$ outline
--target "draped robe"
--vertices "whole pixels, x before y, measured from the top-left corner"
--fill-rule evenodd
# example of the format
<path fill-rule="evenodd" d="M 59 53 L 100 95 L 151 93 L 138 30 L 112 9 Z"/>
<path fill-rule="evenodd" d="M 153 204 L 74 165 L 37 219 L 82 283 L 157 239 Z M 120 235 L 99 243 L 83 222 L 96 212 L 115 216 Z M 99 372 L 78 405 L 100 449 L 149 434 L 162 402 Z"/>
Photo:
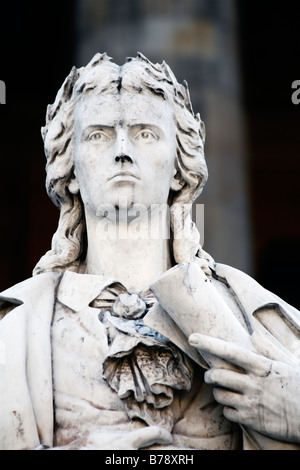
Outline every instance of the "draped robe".
<path fill-rule="evenodd" d="M 129 411 L 124 398 L 135 396 L 130 387 L 124 393 L 120 392 L 120 382 L 114 381 L 114 363 L 109 362 L 113 356 L 108 340 L 107 315 L 99 319 L 99 313 L 108 310 L 94 303 L 109 288 L 116 285 L 117 280 L 91 275 L 55 271 L 38 275 L 12 287 L 0 295 L 0 346 L 3 353 L 0 357 L 0 449 L 33 449 L 42 444 L 51 447 L 58 442 L 62 444 L 74 437 L 93 430 L 86 426 L 85 414 L 92 413 L 95 425 L 128 431 L 151 424 Z M 227 421 L 222 414 L 222 407 L 213 400 L 211 387 L 203 382 L 205 363 L 176 329 L 170 327 L 168 321 L 162 318 L 156 342 L 165 339 L 174 351 L 186 359 L 185 364 L 181 371 L 182 387 L 162 409 L 173 408 L 173 420 L 170 426 L 175 446 L 182 446 L 192 449 L 235 449 L 239 448 L 282 449 L 298 448 L 297 444 L 279 442 L 262 435 L 259 442 L 253 442 L 243 431 Z M 300 359 L 300 312 L 261 286 L 246 274 L 228 266 L 217 264 L 214 273 L 214 283 L 221 295 L 245 328 L 249 326 L 268 338 L 269 349 L 259 352 L 273 359 L 285 360 L 298 366 Z M 91 354 L 85 364 L 98 363 L 99 376 L 93 382 L 103 392 L 95 395 L 101 406 L 87 400 L 83 390 L 80 403 L 75 400 L 64 408 L 68 393 L 72 395 L 72 383 L 66 382 L 67 390 L 60 384 L 67 365 L 69 381 L 79 377 L 78 388 L 85 387 L 87 382 L 80 383 L 84 376 L 83 371 L 67 362 L 67 354 L 62 356 L 59 347 L 65 348 L 69 344 L 66 340 L 59 345 L 52 344 L 56 334 L 53 327 L 66 319 L 76 319 L 78 325 L 83 320 L 81 327 L 86 329 L 84 322 L 88 319 L 90 331 L 81 342 L 86 344 L 96 330 L 97 336 Z M 124 357 L 140 343 L 147 353 L 149 333 L 144 334 L 143 329 L 138 333 L 143 339 L 122 352 L 118 343 L 119 352 Z M 82 429 L 64 424 L 78 419 L 78 409 L 82 418 Z M 60 339 L 64 333 L 71 338 L 72 329 L 67 326 L 58 332 Z M 118 331 L 118 315 L 111 317 L 109 323 Z M 127 339 L 131 341 L 134 336 L 129 331 Z M 90 349 L 81 349 L 89 354 Z M 168 387 L 169 383 L 159 384 Z M 72 357 L 70 345 L 70 361 Z"/>

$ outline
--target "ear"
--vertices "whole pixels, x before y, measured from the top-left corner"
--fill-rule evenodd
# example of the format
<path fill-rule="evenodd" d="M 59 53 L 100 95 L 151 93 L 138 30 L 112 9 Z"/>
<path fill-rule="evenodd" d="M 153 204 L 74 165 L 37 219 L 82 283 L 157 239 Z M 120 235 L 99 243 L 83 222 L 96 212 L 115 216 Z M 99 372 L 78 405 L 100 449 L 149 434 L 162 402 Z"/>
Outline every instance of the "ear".
<path fill-rule="evenodd" d="M 75 176 L 74 179 L 71 180 L 69 184 L 68 188 L 71 193 L 75 195 L 79 193 L 79 185 L 77 180 Z"/>
<path fill-rule="evenodd" d="M 181 190 L 185 183 L 180 174 L 176 169 L 174 169 L 173 178 L 172 176 L 171 185 L 171 189 L 175 191 L 177 191 Z"/>

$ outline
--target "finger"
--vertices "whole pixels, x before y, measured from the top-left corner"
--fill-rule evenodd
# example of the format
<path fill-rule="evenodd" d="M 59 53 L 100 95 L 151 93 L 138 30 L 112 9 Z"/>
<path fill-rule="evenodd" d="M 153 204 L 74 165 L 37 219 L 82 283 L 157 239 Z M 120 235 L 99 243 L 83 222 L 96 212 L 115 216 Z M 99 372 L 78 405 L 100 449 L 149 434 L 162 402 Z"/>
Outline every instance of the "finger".
<path fill-rule="evenodd" d="M 213 388 L 213 394 L 216 401 L 220 404 L 227 407 L 233 408 L 237 410 L 242 406 L 243 395 L 226 390 L 217 388 Z"/>
<path fill-rule="evenodd" d="M 234 422 L 244 424 L 242 423 L 241 423 L 241 419 L 240 419 L 238 410 L 237 410 L 233 408 L 224 406 L 223 413 L 225 417 L 226 418 L 230 421 Z"/>
<path fill-rule="evenodd" d="M 264 376 L 268 374 L 271 367 L 272 361 L 262 356 L 240 346 L 220 339 L 196 333 L 194 333 L 189 338 L 189 343 L 193 346 L 200 350 L 221 358 L 244 369 L 249 372 L 252 372 L 260 376 Z"/>
<path fill-rule="evenodd" d="M 214 386 L 221 387 L 240 393 L 246 393 L 244 392 L 251 387 L 251 383 L 247 375 L 240 373 L 224 369 L 211 369 L 205 373 L 205 382 Z"/>
<path fill-rule="evenodd" d="M 131 432 L 132 446 L 138 449 L 154 444 L 172 444 L 172 437 L 169 431 L 159 426 L 150 426 L 148 427 L 142 428 Z"/>

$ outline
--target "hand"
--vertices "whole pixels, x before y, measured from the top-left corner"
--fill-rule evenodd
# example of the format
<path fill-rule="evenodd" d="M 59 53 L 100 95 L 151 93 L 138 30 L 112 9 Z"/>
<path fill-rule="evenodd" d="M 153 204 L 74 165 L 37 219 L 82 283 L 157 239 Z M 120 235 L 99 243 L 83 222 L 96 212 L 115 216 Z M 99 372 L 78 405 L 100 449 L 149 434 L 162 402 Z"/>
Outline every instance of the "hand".
<path fill-rule="evenodd" d="M 199 334 L 194 334 L 189 337 L 190 344 L 201 351 L 217 356 L 242 369 L 241 371 L 216 368 L 212 368 L 205 373 L 205 381 L 214 387 L 214 396 L 217 402 L 224 405 L 224 414 L 227 419 L 256 430 L 273 438 L 298 443 L 300 442 L 300 370 L 286 363 L 271 360 L 232 343 Z"/>
<path fill-rule="evenodd" d="M 147 447 L 154 444 L 158 444 L 167 445 L 172 443 L 172 435 L 164 428 L 157 426 L 150 426 L 131 431 L 117 431 L 99 430 L 92 433 L 85 437 L 79 438 L 65 446 L 52 448 L 51 450 L 136 450 Z"/>

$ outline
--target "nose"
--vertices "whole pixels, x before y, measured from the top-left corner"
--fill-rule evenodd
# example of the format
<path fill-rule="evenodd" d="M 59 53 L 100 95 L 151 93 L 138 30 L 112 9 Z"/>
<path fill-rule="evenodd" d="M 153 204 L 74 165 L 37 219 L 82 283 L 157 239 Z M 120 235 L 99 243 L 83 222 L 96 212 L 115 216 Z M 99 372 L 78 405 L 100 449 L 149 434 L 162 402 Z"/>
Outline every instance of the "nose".
<path fill-rule="evenodd" d="M 125 163 L 127 160 L 129 163 L 133 163 L 132 158 L 130 156 L 126 155 L 118 155 L 116 156 L 115 157 L 115 161 L 118 162 Z"/>
<path fill-rule="evenodd" d="M 119 163 L 133 163 L 133 159 L 131 155 L 130 141 L 125 131 L 123 129 L 119 134 L 116 141 L 114 156 L 115 162 Z"/>

